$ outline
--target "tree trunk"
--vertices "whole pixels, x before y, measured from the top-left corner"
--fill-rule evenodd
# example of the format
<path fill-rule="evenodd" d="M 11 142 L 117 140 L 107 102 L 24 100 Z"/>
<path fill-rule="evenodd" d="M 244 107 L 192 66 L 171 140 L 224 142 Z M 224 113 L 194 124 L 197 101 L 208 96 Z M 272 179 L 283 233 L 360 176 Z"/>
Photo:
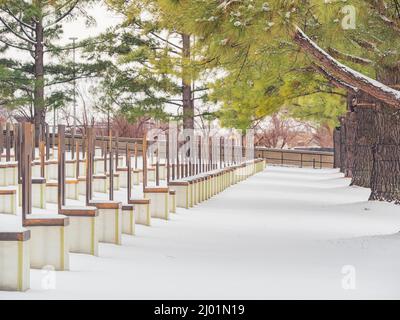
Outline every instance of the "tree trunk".
<path fill-rule="evenodd" d="M 353 175 L 351 185 L 354 185 L 369 188 L 370 186 L 371 175 L 373 164 L 373 156 L 372 151 L 376 141 L 377 134 L 374 121 L 376 114 L 376 99 L 366 94 L 359 92 L 356 96 L 356 102 L 354 107 L 356 119 L 356 138 L 355 157 Z"/>
<path fill-rule="evenodd" d="M 182 69 L 182 88 L 183 110 L 183 129 L 194 129 L 194 106 L 192 98 L 192 83 L 190 71 L 188 68 L 188 64 L 190 63 L 190 49 L 191 45 L 190 40 L 190 35 L 186 34 L 182 34 Z"/>
<path fill-rule="evenodd" d="M 344 173 L 345 172 L 345 168 L 346 150 L 346 142 L 345 144 L 346 138 L 346 117 L 341 117 L 340 120 L 340 165 L 340 172 Z"/>
<path fill-rule="evenodd" d="M 374 159 L 371 177 L 371 191 L 370 200 L 376 200 L 400 203 L 400 125 L 399 127 L 400 115 L 395 111 L 384 107 L 382 111 L 378 112 L 375 118 L 375 124 L 377 131 L 377 142 L 373 149 L 373 159 Z"/>
<path fill-rule="evenodd" d="M 371 191 L 370 200 L 376 200 L 400 203 L 400 113 L 384 103 L 378 103 L 379 110 L 375 117 L 376 139 L 376 143 L 373 149 L 373 159 L 374 159 L 371 177 Z M 399 75 L 399 68 L 381 66 L 378 71 L 378 80 L 392 86 L 399 84 L 400 80 Z"/>
<path fill-rule="evenodd" d="M 334 168 L 339 168 L 341 167 L 340 142 L 340 132 L 341 128 L 340 127 L 336 127 L 333 131 L 333 136 L 334 154 L 334 165 L 333 163 Z"/>
<path fill-rule="evenodd" d="M 377 133 L 376 133 L 374 120 L 376 116 L 376 112 L 374 109 L 362 107 L 355 107 L 355 115 L 356 121 L 355 136 L 356 142 L 355 147 L 353 175 L 351 185 L 353 185 L 370 188 L 371 175 L 373 164 L 373 148 L 376 142 Z"/>
<path fill-rule="evenodd" d="M 45 110 L 44 87 L 44 48 L 43 44 L 44 38 L 44 34 L 43 25 L 40 19 L 36 26 L 35 32 L 36 34 L 35 57 L 34 72 L 35 77 L 34 92 L 34 114 L 35 136 L 35 144 L 37 148 L 39 144 L 39 138 L 40 126 L 45 123 Z"/>
<path fill-rule="evenodd" d="M 346 147 L 345 168 L 344 173 L 346 177 L 352 177 L 353 175 L 354 164 L 355 142 L 356 144 L 355 135 L 355 127 L 356 123 L 355 118 L 355 113 L 353 112 L 348 112 L 346 116 L 346 123 L 345 121 L 346 130 L 345 141 Z"/>

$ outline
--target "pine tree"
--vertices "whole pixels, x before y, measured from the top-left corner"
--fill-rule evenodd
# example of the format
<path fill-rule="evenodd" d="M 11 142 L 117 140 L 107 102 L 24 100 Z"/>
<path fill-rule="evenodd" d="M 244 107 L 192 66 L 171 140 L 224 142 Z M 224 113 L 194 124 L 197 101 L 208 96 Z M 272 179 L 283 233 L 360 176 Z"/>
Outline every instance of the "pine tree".
<path fill-rule="evenodd" d="M 39 127 L 45 120 L 46 110 L 63 106 L 69 101 L 71 92 L 60 85 L 70 82 L 74 79 L 74 66 L 69 62 L 65 62 L 71 46 L 63 47 L 57 44 L 62 32 L 62 23 L 75 18 L 80 15 L 86 17 L 88 23 L 92 20 L 85 11 L 84 6 L 94 1 L 90 0 L 81 1 L 63 0 L 48 1 L 34 0 L 29 2 L 22 0 L 13 0 L 11 1 L 1 1 L 0 6 L 0 42 L 2 52 L 10 51 L 9 58 L 3 58 L 0 63 L 11 71 L 0 78 L 2 85 L 13 84 L 20 90 L 16 93 L 18 97 L 10 107 L 18 107 L 25 117 L 34 122 L 36 131 L 36 140 L 37 142 Z M 97 73 L 99 66 L 82 64 L 76 64 L 76 78 L 89 77 Z M 26 113 L 23 108 L 32 106 L 33 115 Z"/>
<path fill-rule="evenodd" d="M 121 113 L 132 122 L 145 116 L 150 116 L 157 119 L 166 120 L 170 115 L 165 109 L 165 105 L 182 106 L 173 97 L 180 94 L 180 87 L 160 70 L 166 68 L 156 51 L 161 45 L 157 39 L 144 37 L 131 26 L 119 25 L 96 37 L 85 41 L 84 57 L 89 62 L 101 61 L 108 64 L 104 71 L 98 87 L 93 89 L 93 95 L 97 97 L 97 107 L 104 111 L 109 111 L 113 114 Z"/>
<path fill-rule="evenodd" d="M 374 76 L 376 61 L 381 65 L 397 57 L 385 49 L 394 35 L 392 29 L 388 30 L 382 22 L 382 17 L 375 12 L 376 1 L 369 1 L 367 7 L 364 1 L 331 2 L 313 1 L 259 1 L 255 0 L 235 1 L 171 1 L 165 1 L 175 6 L 175 19 L 181 21 L 189 32 L 196 34 L 201 38 L 210 59 L 218 60 L 219 64 L 228 71 L 228 76 L 235 77 L 235 83 L 239 82 L 242 74 L 248 70 L 254 75 L 258 70 L 260 79 L 273 78 L 277 82 L 287 75 L 291 78 L 299 76 L 298 71 L 302 70 L 309 79 L 316 79 L 319 83 L 321 78 L 307 75 L 309 66 L 313 66 L 317 61 L 317 71 L 325 77 L 327 83 L 338 86 L 347 91 L 346 82 L 343 83 L 343 74 L 337 74 L 338 69 L 328 70 L 322 59 L 310 59 L 299 50 L 299 41 L 294 41 L 299 34 L 296 25 L 301 26 L 305 32 L 317 40 L 319 45 L 334 54 L 349 65 L 369 76 Z M 345 17 L 343 10 L 344 5 L 349 6 L 354 5 L 358 11 L 357 29 L 344 30 L 342 22 Z M 364 86 L 365 90 L 381 99 L 390 100 L 390 96 L 372 86 Z M 362 81 L 353 77 L 349 79 L 356 86 L 363 86 Z M 395 11 L 393 7 L 387 7 L 389 18 L 393 18 Z M 383 30 L 388 40 L 377 44 Z M 368 31 L 372 24 L 375 32 Z M 268 89 L 270 83 L 263 79 Z M 375 49 L 382 46 L 380 52 Z M 268 94 L 264 94 L 264 99 L 268 98 Z M 243 76 L 244 82 L 249 77 Z M 256 67 L 256 72 L 250 69 Z M 328 71 L 336 73 L 332 75 Z"/>
<path fill-rule="evenodd" d="M 148 102 L 148 107 L 152 104 L 160 114 L 162 105 L 175 105 L 178 109 L 182 109 L 183 128 L 193 128 L 195 116 L 200 116 L 195 113 L 195 101 L 202 98 L 206 89 L 202 80 L 202 74 L 206 69 L 206 63 L 197 59 L 198 55 L 196 42 L 192 34 L 185 31 L 179 20 L 174 19 L 173 6 L 169 6 L 163 1 L 151 1 L 147 0 L 135 1 L 109 0 L 109 6 L 125 16 L 123 27 L 133 33 L 140 39 L 141 43 L 135 43 L 130 52 L 120 55 L 120 59 L 126 64 L 137 62 L 138 57 L 145 60 L 141 61 L 140 72 L 144 73 L 144 78 L 150 79 L 150 88 L 154 83 L 155 78 L 162 88 L 155 86 L 155 89 L 162 89 L 160 93 L 165 93 L 164 99 L 153 99 L 157 96 L 154 92 L 142 91 L 148 99 L 140 101 L 136 109 L 141 108 L 143 101 Z M 136 114 L 138 110 L 132 110 L 136 107 L 124 110 Z M 195 80 L 199 80 L 199 87 L 195 85 Z M 176 98 L 178 88 L 180 97 Z M 135 88 L 127 88 L 128 92 Z"/>

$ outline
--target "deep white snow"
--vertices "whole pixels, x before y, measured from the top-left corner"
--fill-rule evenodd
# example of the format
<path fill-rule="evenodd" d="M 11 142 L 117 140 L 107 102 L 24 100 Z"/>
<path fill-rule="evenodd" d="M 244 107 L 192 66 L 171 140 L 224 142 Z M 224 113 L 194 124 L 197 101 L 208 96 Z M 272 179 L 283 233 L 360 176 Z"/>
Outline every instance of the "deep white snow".
<path fill-rule="evenodd" d="M 269 167 L 264 171 L 232 187 L 222 193 L 190 210 L 179 209 L 170 221 L 154 219 L 151 227 L 137 226 L 137 235 L 133 237 L 124 235 L 122 246 L 100 244 L 99 257 L 71 253 L 71 271 L 55 273 L 56 284 L 54 289 L 44 289 L 43 283 L 48 274 L 41 270 L 31 270 L 31 290 L 25 293 L 0 292 L 0 299 L 240 299 L 266 299 L 383 298 L 400 298 L 400 207 L 387 203 L 368 202 L 369 189 L 348 186 L 350 181 L 335 170 L 320 170 L 276 167 Z"/>

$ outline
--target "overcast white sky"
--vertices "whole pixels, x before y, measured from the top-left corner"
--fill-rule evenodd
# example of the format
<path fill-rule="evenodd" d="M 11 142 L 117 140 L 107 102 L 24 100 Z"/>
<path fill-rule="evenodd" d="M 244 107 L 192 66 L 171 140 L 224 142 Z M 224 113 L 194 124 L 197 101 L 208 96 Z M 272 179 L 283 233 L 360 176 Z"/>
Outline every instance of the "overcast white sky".
<path fill-rule="evenodd" d="M 104 3 L 97 3 L 87 10 L 95 19 L 97 23 L 95 27 L 87 28 L 82 18 L 77 21 L 69 22 L 64 24 L 64 34 L 63 41 L 67 41 L 71 37 L 77 37 L 82 39 L 91 36 L 95 36 L 95 35 L 105 31 L 108 27 L 112 26 L 121 22 L 122 18 L 112 11 L 108 10 Z"/>

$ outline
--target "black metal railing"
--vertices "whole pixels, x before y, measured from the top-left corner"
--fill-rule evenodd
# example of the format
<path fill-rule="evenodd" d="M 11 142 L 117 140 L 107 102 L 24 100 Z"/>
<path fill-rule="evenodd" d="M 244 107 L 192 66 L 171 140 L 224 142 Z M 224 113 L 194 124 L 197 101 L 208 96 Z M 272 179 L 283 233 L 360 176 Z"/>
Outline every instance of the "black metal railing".
<path fill-rule="evenodd" d="M 268 164 L 272 164 L 286 166 L 306 167 L 319 169 L 326 168 L 333 168 L 334 152 L 319 151 L 299 150 L 275 149 L 260 147 L 255 147 L 255 157 L 260 158 L 266 159 Z"/>

